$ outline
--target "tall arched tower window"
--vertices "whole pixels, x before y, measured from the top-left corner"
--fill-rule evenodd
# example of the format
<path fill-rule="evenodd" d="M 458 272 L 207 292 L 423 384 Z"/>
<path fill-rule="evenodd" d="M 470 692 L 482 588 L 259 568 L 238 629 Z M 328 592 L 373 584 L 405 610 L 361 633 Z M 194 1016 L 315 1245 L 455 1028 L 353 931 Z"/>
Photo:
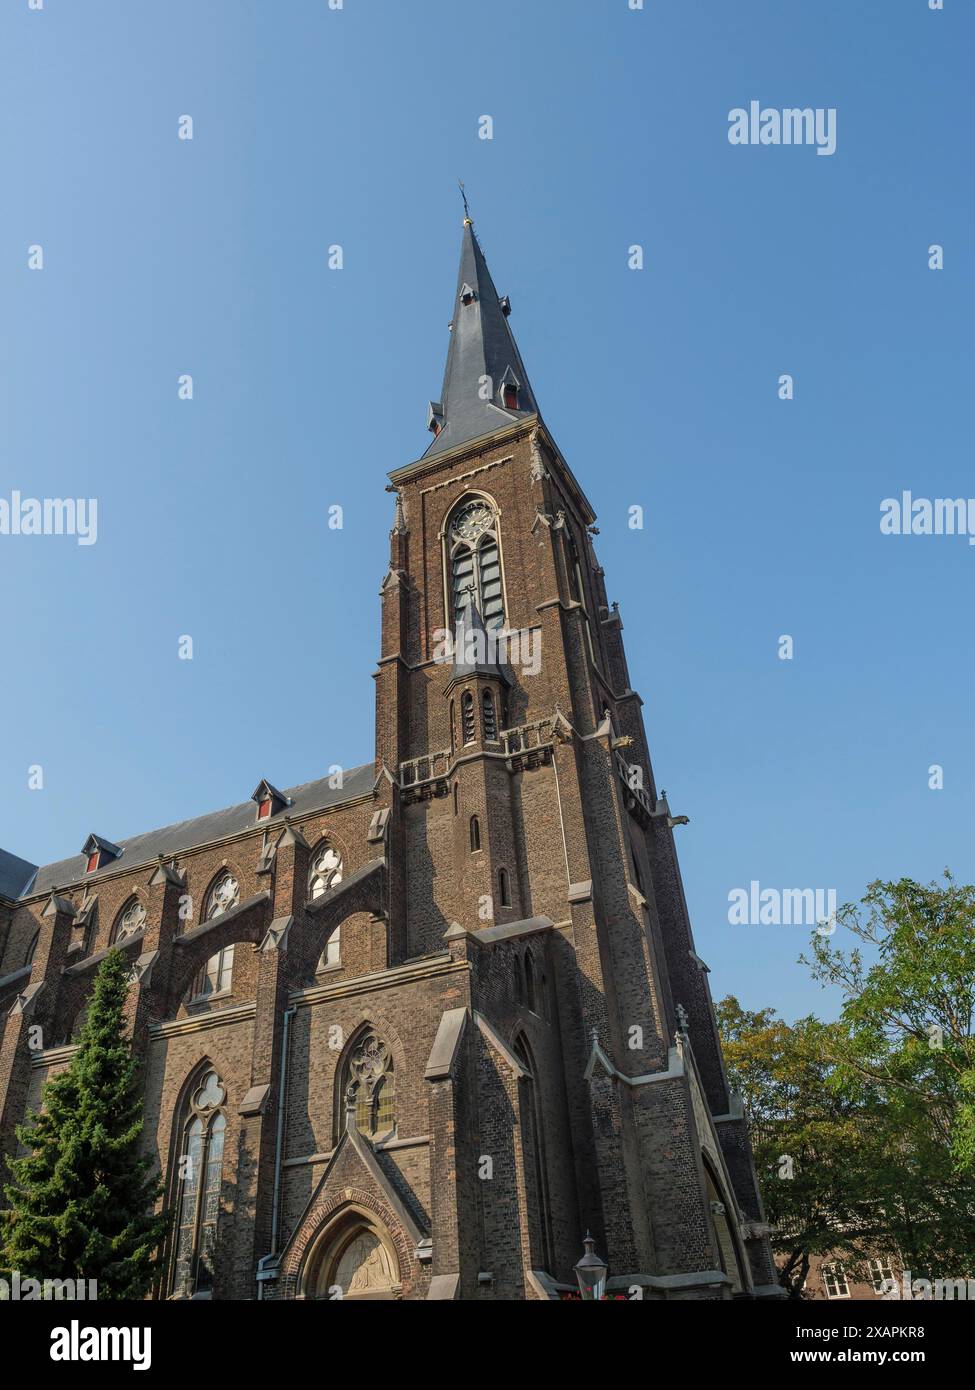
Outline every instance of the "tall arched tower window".
<path fill-rule="evenodd" d="M 181 1146 L 177 1157 L 179 1182 L 176 1205 L 177 1214 L 172 1276 L 172 1292 L 187 1298 L 211 1291 L 213 1286 L 213 1261 L 220 1201 L 224 1139 L 226 1123 L 223 1107 L 227 1092 L 213 1069 L 204 1072 L 198 1084 L 191 1089 L 181 1120 Z"/>
<path fill-rule="evenodd" d="M 455 626 L 471 599 L 475 602 L 487 629 L 503 627 L 505 621 L 497 511 L 489 500 L 483 497 L 477 497 L 460 503 L 450 515 L 446 528 L 447 565 L 450 587 L 449 604 Z"/>
<path fill-rule="evenodd" d="M 485 690 L 482 696 L 483 728 L 485 741 L 497 742 L 497 724 L 494 700 L 490 691 Z"/>

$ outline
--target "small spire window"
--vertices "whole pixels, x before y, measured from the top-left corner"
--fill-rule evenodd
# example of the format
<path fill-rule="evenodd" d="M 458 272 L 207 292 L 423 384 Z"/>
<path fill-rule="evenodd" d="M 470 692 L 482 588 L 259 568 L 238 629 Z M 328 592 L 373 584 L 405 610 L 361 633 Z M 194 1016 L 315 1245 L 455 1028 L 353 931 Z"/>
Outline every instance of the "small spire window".
<path fill-rule="evenodd" d="M 519 390 L 520 384 L 516 375 L 510 367 L 507 367 L 501 380 L 500 392 L 502 405 L 508 410 L 519 410 Z"/>
<path fill-rule="evenodd" d="M 470 821 L 470 846 L 471 852 L 478 852 L 481 848 L 480 826 L 478 817 L 475 814 Z"/>

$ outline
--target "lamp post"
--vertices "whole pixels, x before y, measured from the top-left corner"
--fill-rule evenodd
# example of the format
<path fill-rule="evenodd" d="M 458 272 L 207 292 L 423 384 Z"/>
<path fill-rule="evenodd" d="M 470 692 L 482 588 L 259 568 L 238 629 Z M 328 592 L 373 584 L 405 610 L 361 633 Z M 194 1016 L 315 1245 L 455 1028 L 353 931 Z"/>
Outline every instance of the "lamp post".
<path fill-rule="evenodd" d="M 584 1254 L 574 1268 L 582 1299 L 586 1301 L 597 1301 L 601 1299 L 605 1288 L 608 1266 L 595 1252 L 595 1243 L 588 1230 L 584 1242 Z"/>

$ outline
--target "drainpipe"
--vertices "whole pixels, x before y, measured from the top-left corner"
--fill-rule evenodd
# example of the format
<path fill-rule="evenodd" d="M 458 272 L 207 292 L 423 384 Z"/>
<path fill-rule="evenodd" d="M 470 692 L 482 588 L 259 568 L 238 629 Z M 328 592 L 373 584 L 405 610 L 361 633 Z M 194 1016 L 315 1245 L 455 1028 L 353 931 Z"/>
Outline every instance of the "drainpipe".
<path fill-rule="evenodd" d="M 283 1156 L 283 1134 L 289 1059 L 290 1024 L 297 1007 L 292 1006 L 284 1012 L 283 1023 L 281 1066 L 275 1145 L 274 1172 L 272 1202 L 271 1252 L 258 1262 L 258 1300 L 263 1301 L 264 1284 L 270 1276 L 268 1269 L 278 1252 L 279 1205 Z"/>

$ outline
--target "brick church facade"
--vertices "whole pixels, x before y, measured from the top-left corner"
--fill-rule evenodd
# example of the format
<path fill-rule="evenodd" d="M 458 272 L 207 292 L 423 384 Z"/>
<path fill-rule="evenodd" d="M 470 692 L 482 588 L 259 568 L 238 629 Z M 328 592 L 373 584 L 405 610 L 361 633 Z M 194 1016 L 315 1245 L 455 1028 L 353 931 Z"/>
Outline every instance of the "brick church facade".
<path fill-rule="evenodd" d="M 14 1125 L 39 1104 L 43 1082 L 70 1060 L 99 961 L 116 944 L 131 966 L 127 1022 L 145 1083 L 146 1141 L 158 1159 L 173 1220 L 154 1296 L 161 1298 L 555 1299 L 571 1291 L 587 1229 L 609 1266 L 609 1288 L 656 1300 L 773 1296 L 777 1289 L 741 1105 L 728 1089 L 704 963 L 695 952 L 674 842 L 674 817 L 655 785 L 638 694 L 631 688 L 617 606 L 610 606 L 592 543 L 594 512 L 546 427 L 471 224 L 466 220 L 443 390 L 428 412 L 432 441 L 420 459 L 389 474 L 395 498 L 389 569 L 382 582 L 374 762 L 283 791 L 261 780 L 249 801 L 119 843 L 91 834 L 79 855 L 42 867 L 0 851 L 0 1150 L 14 1151 Z"/>

